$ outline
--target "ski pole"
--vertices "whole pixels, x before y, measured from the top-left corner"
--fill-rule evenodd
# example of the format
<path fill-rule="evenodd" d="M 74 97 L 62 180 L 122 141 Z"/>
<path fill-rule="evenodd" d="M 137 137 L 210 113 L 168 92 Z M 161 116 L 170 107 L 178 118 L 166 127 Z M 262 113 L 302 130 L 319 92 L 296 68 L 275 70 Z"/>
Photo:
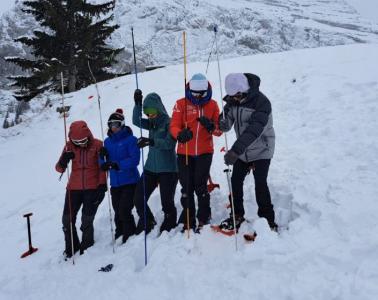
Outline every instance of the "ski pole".
<path fill-rule="evenodd" d="M 145 267 L 147 264 L 147 215 L 146 213 L 147 205 L 145 187 L 145 180 L 144 159 L 144 152 L 143 147 L 140 148 L 142 159 L 142 165 L 143 171 L 142 175 L 143 187 L 144 211 L 144 241 L 145 263 Z M 134 38 L 134 34 L 133 27 L 131 27 L 132 39 L 133 52 L 134 66 L 134 70 L 136 82 L 136 88 L 139 89 L 138 80 L 138 76 L 136 60 L 136 55 Z M 139 118 L 140 128 L 140 138 L 144 137 L 143 136 L 142 125 L 142 111 L 141 109 Z"/>
<path fill-rule="evenodd" d="M 186 215 L 187 217 L 187 234 L 188 240 L 190 237 L 190 223 L 189 219 L 190 215 L 189 206 L 189 178 L 190 172 L 189 172 L 188 151 L 188 142 L 186 142 L 185 145 L 185 160 L 187 175 L 186 185 L 187 203 Z M 184 60 L 184 85 L 185 105 L 185 110 L 184 114 L 185 120 L 185 126 L 186 130 L 188 128 L 187 113 L 187 101 L 186 92 L 187 78 L 186 57 L 186 34 L 184 30 L 183 35 L 183 40 Z"/>
<path fill-rule="evenodd" d="M 27 213 L 29 214 L 25 214 L 23 217 L 27 218 L 27 222 L 28 236 L 29 250 L 22 254 L 21 257 L 22 258 L 24 258 L 32 254 L 37 251 L 38 251 L 38 248 L 34 248 L 32 247 L 31 234 L 30 217 L 30 216 L 34 215 L 31 213 Z"/>
<path fill-rule="evenodd" d="M 104 143 L 104 134 L 102 117 L 101 102 L 101 97 L 99 91 L 97 82 L 95 77 L 92 71 L 89 60 L 87 62 L 89 71 L 93 80 L 94 81 L 97 95 L 97 99 L 99 112 L 100 121 L 101 133 L 102 140 Z M 110 193 L 108 185 L 108 174 L 106 171 L 106 179 L 107 195 L 108 203 L 109 217 L 111 233 L 112 243 L 112 248 L 114 254 L 115 252 L 115 237 L 114 233 L 112 215 L 111 208 L 111 204 Z"/>
<path fill-rule="evenodd" d="M 234 206 L 234 201 L 230 176 L 231 171 L 229 166 L 228 165 L 226 170 L 224 170 L 226 174 L 229 191 L 231 202 L 231 206 L 233 221 L 234 228 L 235 242 L 235 247 L 236 251 L 238 250 L 237 239 L 236 233 L 237 235 L 236 224 Z M 219 59 L 218 45 L 217 38 L 217 28 L 215 25 L 214 28 L 215 43 L 216 53 L 218 70 L 219 84 L 220 87 L 221 101 L 223 120 L 225 120 L 224 106 L 223 101 L 223 96 L 222 83 L 220 66 Z M 224 132 L 225 142 L 225 148 L 227 154 L 228 148 L 228 143 L 227 136 L 226 132 Z"/>
<path fill-rule="evenodd" d="M 70 229 L 71 245 L 72 261 L 73 265 L 75 264 L 74 257 L 74 253 L 73 234 L 72 213 L 71 192 L 67 186 L 68 200 L 69 209 L 70 223 Z M 63 72 L 61 72 L 61 88 L 62 104 L 63 110 L 65 106 L 64 101 L 65 100 L 64 93 L 64 81 Z M 67 136 L 66 119 L 66 115 L 64 112 L 63 116 L 64 124 L 64 131 L 65 139 L 66 151 L 67 149 L 67 141 L 68 143 Z M 67 172 L 67 181 L 69 184 L 70 176 L 70 171 L 68 166 L 68 164 L 66 168 Z"/>
<path fill-rule="evenodd" d="M 210 60 L 213 50 L 215 42 L 215 38 L 214 38 L 209 54 L 207 62 L 206 71 L 205 73 L 207 74 L 210 61 Z"/>

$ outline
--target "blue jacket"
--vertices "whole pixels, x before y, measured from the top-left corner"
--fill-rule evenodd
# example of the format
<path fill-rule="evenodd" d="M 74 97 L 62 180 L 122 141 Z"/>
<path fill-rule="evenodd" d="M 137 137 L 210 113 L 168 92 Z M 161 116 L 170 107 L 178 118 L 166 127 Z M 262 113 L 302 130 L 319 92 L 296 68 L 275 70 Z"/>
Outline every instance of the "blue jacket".
<path fill-rule="evenodd" d="M 140 177 L 137 167 L 140 159 L 140 151 L 137 145 L 137 138 L 132 133 L 131 129 L 128 127 L 123 127 L 119 132 L 115 133 L 108 132 L 109 137 L 105 139 L 104 146 L 108 152 L 108 161 L 117 163 L 120 169 L 121 170 L 110 170 L 110 185 L 113 187 L 118 187 L 124 185 L 137 183 Z M 100 158 L 100 164 L 106 162 Z"/>

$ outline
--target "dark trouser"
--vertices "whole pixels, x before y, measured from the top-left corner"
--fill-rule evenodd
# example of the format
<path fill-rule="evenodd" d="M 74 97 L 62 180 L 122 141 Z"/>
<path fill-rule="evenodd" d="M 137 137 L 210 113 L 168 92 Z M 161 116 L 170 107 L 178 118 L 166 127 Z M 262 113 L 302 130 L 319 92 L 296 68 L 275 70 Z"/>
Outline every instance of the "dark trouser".
<path fill-rule="evenodd" d="M 179 223 L 187 224 L 187 209 L 189 209 L 189 219 L 190 227 L 194 227 L 196 222 L 195 217 L 196 207 L 195 209 L 194 191 L 198 200 L 198 207 L 197 218 L 200 223 L 207 224 L 211 218 L 210 197 L 207 188 L 207 183 L 209 176 L 210 169 L 213 154 L 203 154 L 198 156 L 188 156 L 188 167 L 186 164 L 186 155 L 178 155 L 177 159 L 179 171 L 179 180 L 182 187 L 181 191 L 182 193 L 181 202 L 183 209 L 179 219 Z"/>
<path fill-rule="evenodd" d="M 165 215 L 165 218 L 169 218 L 169 220 L 172 224 L 173 228 L 176 223 L 177 215 L 176 208 L 174 202 L 174 197 L 178 179 L 178 174 L 173 172 L 155 173 L 144 171 L 144 182 L 145 186 L 143 191 L 143 174 L 141 177 L 137 185 L 135 194 L 134 199 L 134 203 L 138 213 L 139 217 L 139 223 L 144 225 L 144 194 L 145 192 L 146 202 L 147 202 L 153 192 L 159 184 L 162 209 Z M 147 224 L 155 221 L 154 217 L 147 203 L 146 204 L 146 212 Z"/>
<path fill-rule="evenodd" d="M 242 160 L 238 159 L 234 165 L 231 179 L 234 198 L 235 211 L 235 215 L 244 216 L 243 195 L 243 184 L 246 176 L 252 169 L 253 171 L 255 186 L 255 194 L 258 207 L 258 216 L 266 218 L 270 226 L 273 226 L 275 217 L 269 189 L 267 184 L 267 180 L 270 162 L 270 159 L 257 160 L 249 163 L 243 162 Z"/>
<path fill-rule="evenodd" d="M 133 206 L 134 208 L 133 200 L 136 184 L 129 184 L 116 187 L 111 187 L 112 204 L 115 214 L 115 240 L 122 235 L 124 243 L 129 237 L 135 233 L 135 221 L 132 212 Z"/>
<path fill-rule="evenodd" d="M 65 201 L 62 219 L 63 226 L 63 230 L 65 237 L 65 251 L 67 255 L 72 255 L 71 243 L 70 220 L 70 213 L 69 202 L 71 202 L 72 225 L 74 250 L 75 252 L 79 250 L 83 251 L 94 244 L 94 233 L 93 222 L 99 205 L 103 200 L 105 192 L 94 189 L 88 190 L 78 190 L 66 191 Z M 81 222 L 82 240 L 80 244 L 75 224 L 78 211 L 79 211 L 83 204 Z"/>

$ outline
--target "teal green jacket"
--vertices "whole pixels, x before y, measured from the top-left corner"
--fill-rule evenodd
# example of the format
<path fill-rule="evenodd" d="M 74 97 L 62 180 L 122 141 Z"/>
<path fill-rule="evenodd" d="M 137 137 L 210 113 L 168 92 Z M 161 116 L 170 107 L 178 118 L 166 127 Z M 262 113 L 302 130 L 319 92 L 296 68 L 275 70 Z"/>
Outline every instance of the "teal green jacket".
<path fill-rule="evenodd" d="M 159 95 L 155 93 L 150 93 L 145 98 L 143 102 L 143 107 L 154 108 L 158 110 L 159 114 L 155 119 L 147 119 L 141 118 L 142 108 L 141 106 L 135 104 L 133 111 L 133 124 L 138 127 L 149 130 L 149 138 L 154 140 L 154 145 L 149 147 L 148 157 L 144 167 L 145 170 L 155 173 L 170 172 L 177 172 L 176 147 L 176 140 L 171 135 L 169 131 L 170 117 L 169 117 Z"/>

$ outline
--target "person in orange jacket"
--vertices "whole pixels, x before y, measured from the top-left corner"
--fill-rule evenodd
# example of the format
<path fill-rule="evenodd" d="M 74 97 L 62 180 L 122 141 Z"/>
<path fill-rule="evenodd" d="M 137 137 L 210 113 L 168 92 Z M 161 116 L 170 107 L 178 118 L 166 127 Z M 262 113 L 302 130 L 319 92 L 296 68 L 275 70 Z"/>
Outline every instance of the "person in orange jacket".
<path fill-rule="evenodd" d="M 187 229 L 188 220 L 190 229 L 196 229 L 196 210 L 194 198 L 194 192 L 198 200 L 198 213 L 197 211 L 198 225 L 197 230 L 200 230 L 204 225 L 209 224 L 211 216 L 210 199 L 210 195 L 207 189 L 207 182 L 209 175 L 214 149 L 213 144 L 213 135 L 219 136 L 223 133 L 218 129 L 219 108 L 216 101 L 212 99 L 212 88 L 206 77 L 202 74 L 195 74 L 187 84 L 185 97 L 176 101 L 173 111 L 170 127 L 171 135 L 178 141 L 177 154 L 177 158 L 179 173 L 179 180 L 182 187 L 181 192 L 182 193 L 181 202 L 183 209 L 178 222 L 184 224 L 183 230 Z M 189 210 L 189 221 L 187 218 L 187 210 Z"/>

